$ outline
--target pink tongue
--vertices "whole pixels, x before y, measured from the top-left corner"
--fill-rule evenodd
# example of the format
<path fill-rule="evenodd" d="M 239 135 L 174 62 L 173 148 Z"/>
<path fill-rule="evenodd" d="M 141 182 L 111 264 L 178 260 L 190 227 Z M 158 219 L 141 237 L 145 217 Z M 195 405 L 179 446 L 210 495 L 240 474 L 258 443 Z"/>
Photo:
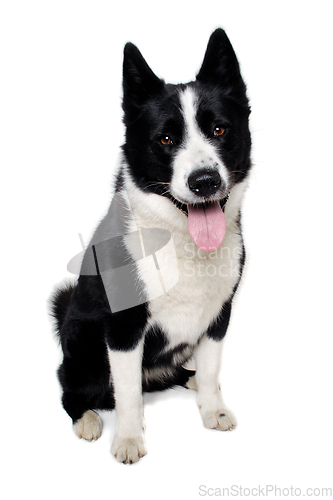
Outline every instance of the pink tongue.
<path fill-rule="evenodd" d="M 215 202 L 204 207 L 201 205 L 198 206 L 188 205 L 188 230 L 191 237 L 199 248 L 204 251 L 209 251 L 216 250 L 222 242 L 225 235 L 226 225 L 225 216 L 220 206 L 219 202 Z"/>

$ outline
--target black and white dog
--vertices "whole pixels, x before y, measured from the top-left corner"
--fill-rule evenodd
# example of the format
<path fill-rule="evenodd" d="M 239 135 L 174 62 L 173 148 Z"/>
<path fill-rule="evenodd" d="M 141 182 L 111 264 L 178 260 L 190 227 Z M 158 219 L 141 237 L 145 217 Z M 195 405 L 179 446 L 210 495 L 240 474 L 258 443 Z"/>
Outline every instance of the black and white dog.
<path fill-rule="evenodd" d="M 235 426 L 234 416 L 223 405 L 218 379 L 222 341 L 228 326 L 233 298 L 239 283 L 245 258 L 240 221 L 241 204 L 251 164 L 250 155 L 251 142 L 248 121 L 250 111 L 245 87 L 234 51 L 224 31 L 218 28 L 211 36 L 201 68 L 194 81 L 187 84 L 167 84 L 153 73 L 137 48 L 129 42 L 125 47 L 123 69 L 123 104 L 126 138 L 116 182 L 116 191 L 109 211 L 98 227 L 85 253 L 77 283 L 58 290 L 52 298 L 52 307 L 63 352 L 63 360 L 58 372 L 63 391 L 63 406 L 73 420 L 75 434 L 87 440 L 97 439 L 101 435 L 102 420 L 95 410 L 116 408 L 117 416 L 112 452 L 119 462 L 133 463 L 146 454 L 143 430 L 142 392 L 160 390 L 177 385 L 197 390 L 197 401 L 205 427 L 228 431 Z M 197 371 L 190 371 L 183 366 L 192 358 Z"/>

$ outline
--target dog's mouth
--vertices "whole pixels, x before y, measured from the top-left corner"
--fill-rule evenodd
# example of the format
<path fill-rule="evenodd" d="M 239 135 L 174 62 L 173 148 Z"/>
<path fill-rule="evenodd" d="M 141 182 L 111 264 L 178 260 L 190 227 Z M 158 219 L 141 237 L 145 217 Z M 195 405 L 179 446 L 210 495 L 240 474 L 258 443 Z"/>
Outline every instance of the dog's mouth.
<path fill-rule="evenodd" d="M 182 203 L 175 199 L 173 200 L 178 209 L 182 211 L 188 218 L 188 232 L 195 243 L 202 251 L 212 251 L 217 249 L 221 244 L 224 238 L 226 230 L 226 223 L 224 211 L 224 208 L 229 198 L 229 195 L 223 199 L 218 201 L 195 204 L 188 204 Z"/>

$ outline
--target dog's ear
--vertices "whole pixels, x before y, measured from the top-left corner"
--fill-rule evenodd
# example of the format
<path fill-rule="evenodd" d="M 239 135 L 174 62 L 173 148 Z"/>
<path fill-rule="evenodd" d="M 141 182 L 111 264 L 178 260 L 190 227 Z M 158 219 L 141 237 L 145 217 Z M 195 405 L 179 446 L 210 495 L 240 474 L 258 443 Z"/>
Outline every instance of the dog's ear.
<path fill-rule="evenodd" d="M 217 83 L 226 89 L 233 89 L 233 91 L 240 91 L 245 92 L 245 86 L 241 76 L 238 60 L 231 44 L 224 30 L 220 28 L 213 32 L 209 40 L 203 62 L 200 70 L 196 77 L 198 81 L 205 82 L 212 82 Z"/>
<path fill-rule="evenodd" d="M 125 114 L 130 111 L 132 106 L 139 106 L 148 99 L 163 89 L 164 81 L 157 77 L 150 68 L 137 47 L 130 42 L 125 45 L 124 51 L 123 70 L 123 107 Z"/>

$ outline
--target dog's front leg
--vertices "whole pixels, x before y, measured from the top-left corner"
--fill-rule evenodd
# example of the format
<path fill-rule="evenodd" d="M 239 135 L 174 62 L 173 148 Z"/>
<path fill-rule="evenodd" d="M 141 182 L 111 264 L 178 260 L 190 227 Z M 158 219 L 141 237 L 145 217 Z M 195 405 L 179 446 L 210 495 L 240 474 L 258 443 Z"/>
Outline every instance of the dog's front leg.
<path fill-rule="evenodd" d="M 137 346 L 130 351 L 119 351 L 109 349 L 109 355 L 113 388 L 116 406 L 116 431 L 111 450 L 112 453 L 119 462 L 128 463 L 132 463 L 136 462 L 147 453 L 144 440 L 143 431 L 143 413 L 142 390 L 142 363 L 143 339 L 141 339 Z"/>
<path fill-rule="evenodd" d="M 196 367 L 196 372 L 197 400 L 200 411 L 205 427 L 224 431 L 233 429 L 236 425 L 235 419 L 231 412 L 225 408 L 222 398 L 220 386 L 218 380 L 220 365 L 222 342 L 224 336 L 229 322 L 231 308 L 231 304 L 227 303 L 224 307 L 218 320 L 208 331 L 202 338 L 194 351 L 194 356 Z"/>

